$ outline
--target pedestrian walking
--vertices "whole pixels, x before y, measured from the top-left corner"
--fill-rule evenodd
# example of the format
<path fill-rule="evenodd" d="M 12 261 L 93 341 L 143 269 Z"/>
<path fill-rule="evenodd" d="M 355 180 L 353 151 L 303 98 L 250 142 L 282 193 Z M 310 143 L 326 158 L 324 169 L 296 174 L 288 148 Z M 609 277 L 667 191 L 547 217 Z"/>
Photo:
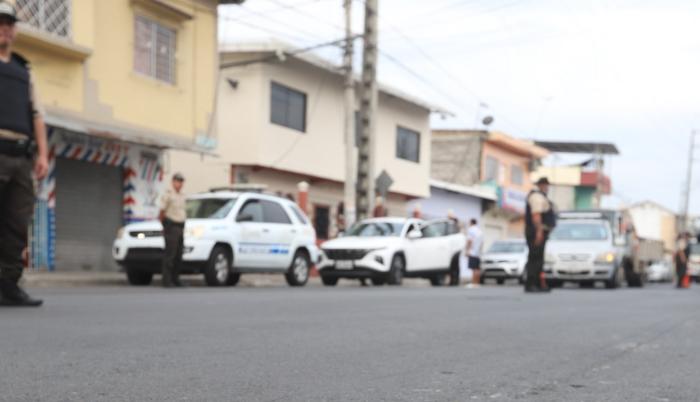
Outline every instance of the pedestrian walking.
<path fill-rule="evenodd" d="M 161 208 L 159 217 L 163 226 L 163 234 L 165 241 L 165 250 L 162 268 L 162 283 L 163 287 L 180 287 L 184 286 L 179 277 L 182 260 L 184 237 L 184 229 L 186 218 L 186 206 L 185 195 L 182 191 L 184 180 L 184 175 L 177 173 L 172 176 L 171 187 L 167 189 L 161 198 Z"/>
<path fill-rule="evenodd" d="M 536 188 L 529 193 L 526 200 L 525 235 L 529 251 L 526 267 L 527 276 L 525 286 L 525 291 L 529 293 L 547 292 L 551 289 L 547 287 L 542 278 L 545 254 L 545 248 L 549 234 L 556 224 L 556 217 L 553 203 L 548 199 L 547 195 L 550 183 L 546 177 L 542 177 L 536 183 Z"/>
<path fill-rule="evenodd" d="M 29 62 L 19 54 L 13 52 L 12 47 L 17 34 L 17 15 L 15 7 L 7 2 L 0 0 L 0 213 L 0 305 L 9 306 L 41 306 L 42 300 L 32 298 L 17 285 L 24 269 L 23 254 L 27 247 L 28 229 L 34 206 L 34 186 L 32 172 L 37 180 L 44 179 L 48 170 L 48 158 L 46 128 L 44 123 L 43 112 L 40 107 Z"/>
<path fill-rule="evenodd" d="M 675 260 L 677 281 L 677 288 L 685 288 L 689 287 L 689 278 L 687 278 L 688 272 L 688 262 L 690 255 L 691 246 L 690 237 L 690 233 L 684 232 L 678 236 L 675 256 Z"/>
<path fill-rule="evenodd" d="M 466 250 L 468 261 L 468 267 L 472 272 L 472 282 L 466 285 L 467 288 L 476 288 L 480 287 L 480 277 L 481 261 L 480 259 L 483 241 L 483 234 L 476 219 L 470 219 L 470 225 L 467 231 L 467 239 Z"/>

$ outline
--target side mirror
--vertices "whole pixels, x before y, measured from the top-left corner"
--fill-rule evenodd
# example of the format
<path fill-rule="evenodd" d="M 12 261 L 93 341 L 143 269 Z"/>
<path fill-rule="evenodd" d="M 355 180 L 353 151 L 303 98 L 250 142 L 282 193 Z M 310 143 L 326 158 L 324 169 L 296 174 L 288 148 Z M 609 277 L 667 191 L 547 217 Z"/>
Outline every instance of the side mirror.
<path fill-rule="evenodd" d="M 415 230 L 415 229 L 411 231 L 407 234 L 408 239 L 413 240 L 419 239 L 423 237 L 422 232 L 419 230 Z"/>
<path fill-rule="evenodd" d="M 240 214 L 242 215 L 238 215 L 236 219 L 236 222 L 250 222 L 254 221 L 254 217 L 250 214 Z"/>

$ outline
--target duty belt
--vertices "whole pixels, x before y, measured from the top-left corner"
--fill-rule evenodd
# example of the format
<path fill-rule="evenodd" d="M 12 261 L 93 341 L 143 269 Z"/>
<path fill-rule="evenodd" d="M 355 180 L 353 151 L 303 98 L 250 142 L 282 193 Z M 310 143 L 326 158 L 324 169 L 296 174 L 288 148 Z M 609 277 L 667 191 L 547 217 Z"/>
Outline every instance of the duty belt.
<path fill-rule="evenodd" d="M 21 156 L 26 157 L 31 157 L 33 154 L 33 143 L 29 140 L 16 140 L 0 139 L 0 154 L 10 156 L 17 157 Z"/>

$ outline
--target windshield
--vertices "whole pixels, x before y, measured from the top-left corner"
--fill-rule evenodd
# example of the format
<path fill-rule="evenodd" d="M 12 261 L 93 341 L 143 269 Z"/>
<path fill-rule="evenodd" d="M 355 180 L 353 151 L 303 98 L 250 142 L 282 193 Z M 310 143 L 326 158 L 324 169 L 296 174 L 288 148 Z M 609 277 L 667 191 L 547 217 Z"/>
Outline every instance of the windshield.
<path fill-rule="evenodd" d="M 526 245 L 522 243 L 510 242 L 495 242 L 488 251 L 490 253 L 523 253 L 526 249 Z"/>
<path fill-rule="evenodd" d="M 221 219 L 226 217 L 236 202 L 236 198 L 210 198 L 206 199 L 193 199 L 187 200 L 186 209 L 187 217 L 191 219 Z"/>
<path fill-rule="evenodd" d="M 606 240 L 608 237 L 608 231 L 604 225 L 595 223 L 560 223 L 551 234 L 550 238 L 554 240 L 588 241 L 597 241 Z"/>
<path fill-rule="evenodd" d="M 395 237 L 400 236 L 405 223 L 384 222 L 362 222 L 355 225 L 348 231 L 347 236 L 366 237 Z"/>

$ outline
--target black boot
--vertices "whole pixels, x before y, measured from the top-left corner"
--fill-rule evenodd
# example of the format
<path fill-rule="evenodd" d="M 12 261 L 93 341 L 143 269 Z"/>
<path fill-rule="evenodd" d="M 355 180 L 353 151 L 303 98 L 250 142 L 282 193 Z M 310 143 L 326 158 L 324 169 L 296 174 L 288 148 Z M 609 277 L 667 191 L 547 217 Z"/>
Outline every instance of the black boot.
<path fill-rule="evenodd" d="M 14 280 L 2 279 L 0 282 L 0 306 L 37 307 L 43 305 L 43 300 L 31 298 L 25 291 L 20 288 Z"/>

